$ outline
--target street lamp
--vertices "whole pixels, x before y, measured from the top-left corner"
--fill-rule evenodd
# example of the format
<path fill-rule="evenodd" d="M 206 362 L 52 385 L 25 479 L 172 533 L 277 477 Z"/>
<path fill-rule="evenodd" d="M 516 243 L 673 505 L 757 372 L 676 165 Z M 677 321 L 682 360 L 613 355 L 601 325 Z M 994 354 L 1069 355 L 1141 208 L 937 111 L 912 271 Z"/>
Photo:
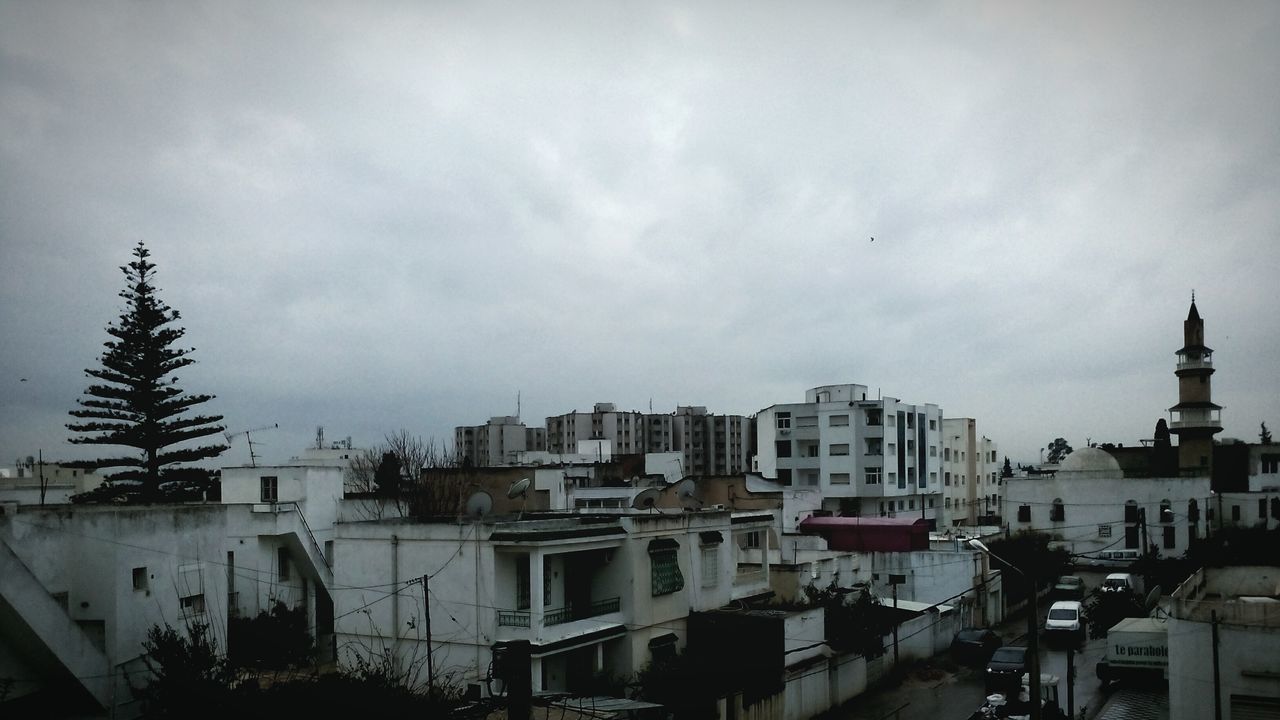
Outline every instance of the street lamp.
<path fill-rule="evenodd" d="M 1038 612 L 1035 582 L 1032 577 L 994 553 L 979 539 L 974 538 L 969 540 L 969 546 L 998 560 L 1025 579 L 1029 592 L 1027 622 L 1029 660 L 1028 665 L 1030 705 L 1030 720 L 1041 720 L 1040 673 L 1038 655 Z"/>

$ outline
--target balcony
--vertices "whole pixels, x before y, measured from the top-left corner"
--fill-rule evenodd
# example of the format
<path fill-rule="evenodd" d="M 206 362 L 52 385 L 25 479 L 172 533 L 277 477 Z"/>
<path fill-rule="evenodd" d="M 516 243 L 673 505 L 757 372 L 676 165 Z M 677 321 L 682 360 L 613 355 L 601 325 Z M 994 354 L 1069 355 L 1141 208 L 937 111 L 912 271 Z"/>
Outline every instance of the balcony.
<path fill-rule="evenodd" d="M 1222 425 L 1219 419 L 1214 418 L 1210 419 L 1180 420 L 1169 423 L 1169 428 L 1174 431 L 1182 429 L 1193 428 L 1215 428 L 1221 431 Z"/>
<path fill-rule="evenodd" d="M 546 610 L 543 614 L 543 626 L 547 627 L 619 612 L 621 607 L 619 596 L 605 599 L 592 601 L 589 605 L 583 606 L 570 605 L 562 608 Z M 498 626 L 505 627 L 531 628 L 531 613 L 526 611 L 497 610 Z"/>

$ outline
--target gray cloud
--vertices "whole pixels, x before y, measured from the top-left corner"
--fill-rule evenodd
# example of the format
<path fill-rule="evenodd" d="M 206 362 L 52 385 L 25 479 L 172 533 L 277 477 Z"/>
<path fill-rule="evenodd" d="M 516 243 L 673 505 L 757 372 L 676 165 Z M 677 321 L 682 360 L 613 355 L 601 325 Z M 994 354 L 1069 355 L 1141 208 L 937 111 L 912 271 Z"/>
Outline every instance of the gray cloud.
<path fill-rule="evenodd" d="M 513 412 L 518 390 L 527 421 L 604 401 L 662 411 L 687 403 L 740 414 L 797 398 L 815 383 L 854 382 L 971 417 L 1015 459 L 1030 459 L 1052 437 L 1136 442 L 1177 399 L 1172 365 L 1190 290 L 1195 288 L 1220 371 L 1214 382 L 1228 436 L 1254 437 L 1259 420 L 1276 419 L 1278 320 L 1270 301 L 1277 266 L 1280 51 L 1273 46 L 1280 13 L 1267 2 L 1210 8 L 1194 3 L 922 6 L 827 4 L 787 10 L 760 5 L 560 5 L 532 10 L 492 4 L 41 4 L 0 3 L 0 328 L 1 459 L 34 452 L 73 457 L 62 426 L 120 306 L 118 270 L 139 238 L 153 247 L 165 299 L 181 312 L 199 363 L 182 376 L 189 390 L 212 393 L 234 429 L 280 422 L 269 452 L 284 458 L 306 443 L 317 423 L 366 443 L 399 426 L 444 439 L 455 425 Z"/>

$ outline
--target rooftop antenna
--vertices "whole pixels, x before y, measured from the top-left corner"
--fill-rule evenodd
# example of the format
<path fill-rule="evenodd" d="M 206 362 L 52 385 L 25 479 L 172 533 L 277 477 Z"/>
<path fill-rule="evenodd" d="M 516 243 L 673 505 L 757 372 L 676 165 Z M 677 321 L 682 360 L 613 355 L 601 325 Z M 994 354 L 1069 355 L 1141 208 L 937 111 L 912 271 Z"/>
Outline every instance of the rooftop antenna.
<path fill-rule="evenodd" d="M 517 411 L 516 415 L 518 419 L 521 414 L 521 393 L 518 388 L 517 395 Z"/>
<path fill-rule="evenodd" d="M 249 429 L 234 433 L 223 433 L 229 445 L 233 439 L 241 435 L 245 436 L 248 445 L 250 460 L 250 467 L 256 467 L 256 462 L 257 456 L 255 452 L 251 434 L 257 432 L 278 428 L 278 424 L 272 424 L 272 425 Z"/>
<path fill-rule="evenodd" d="M 316 434 L 315 447 L 317 449 L 324 449 L 324 426 L 317 426 Z"/>
<path fill-rule="evenodd" d="M 633 499 L 631 507 L 637 510 L 643 510 L 651 512 L 656 512 L 655 504 L 660 495 L 660 490 L 657 488 L 647 488 L 636 495 Z"/>

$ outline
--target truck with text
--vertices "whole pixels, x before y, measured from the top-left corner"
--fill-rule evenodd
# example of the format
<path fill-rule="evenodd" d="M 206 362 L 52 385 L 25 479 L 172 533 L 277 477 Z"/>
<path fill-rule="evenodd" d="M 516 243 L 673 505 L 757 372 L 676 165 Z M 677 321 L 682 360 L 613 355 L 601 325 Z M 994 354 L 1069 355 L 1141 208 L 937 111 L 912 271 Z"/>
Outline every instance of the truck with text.
<path fill-rule="evenodd" d="M 1105 658 L 1097 663 L 1096 670 L 1097 677 L 1106 685 L 1113 682 L 1123 682 L 1133 684 L 1158 684 L 1167 681 L 1168 655 L 1167 623 L 1163 620 L 1149 617 L 1125 618 L 1108 630 Z"/>

